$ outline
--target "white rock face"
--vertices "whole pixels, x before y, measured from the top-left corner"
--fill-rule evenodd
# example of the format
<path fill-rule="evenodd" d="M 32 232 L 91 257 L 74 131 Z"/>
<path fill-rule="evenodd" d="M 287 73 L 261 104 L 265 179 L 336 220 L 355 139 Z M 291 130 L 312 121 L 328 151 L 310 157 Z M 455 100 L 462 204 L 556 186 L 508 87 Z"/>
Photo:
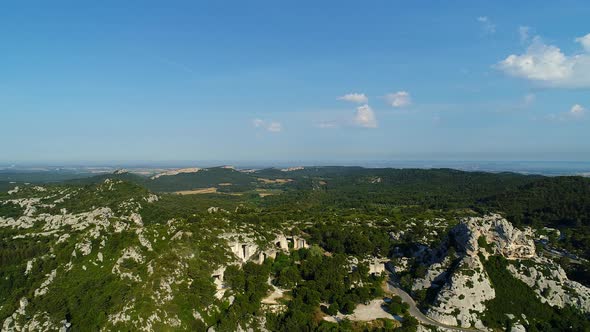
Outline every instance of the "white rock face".
<path fill-rule="evenodd" d="M 424 278 L 418 280 L 413 287 L 414 291 L 431 287 L 434 280 L 441 279 L 446 281 L 440 290 L 433 306 L 428 310 L 427 315 L 444 324 L 458 326 L 485 329 L 478 316 L 486 310 L 484 303 L 495 297 L 495 292 L 489 280 L 479 256 L 501 255 L 512 262 L 507 269 L 517 278 L 528 284 L 537 294 L 542 301 L 560 307 L 571 305 L 585 312 L 590 312 L 590 289 L 576 282 L 569 280 L 561 267 L 552 261 L 537 256 L 534 241 L 534 232 L 529 227 L 521 231 L 499 215 L 493 214 L 488 216 L 467 218 L 450 231 L 458 248 L 459 266 L 448 276 L 450 262 L 443 261 L 434 263 L 430 266 Z"/>
<path fill-rule="evenodd" d="M 135 225 L 140 226 L 138 227 L 143 227 L 143 221 L 141 215 L 137 213 L 132 213 L 130 217 L 129 218 L 131 221 L 135 223 Z"/>
<path fill-rule="evenodd" d="M 19 325 L 19 318 L 26 314 L 26 309 L 29 303 L 28 299 L 26 297 L 22 297 L 19 302 L 19 306 L 13 314 L 5 319 L 2 325 L 2 329 L 0 331 L 20 331 L 24 329 Z"/>
<path fill-rule="evenodd" d="M 479 238 L 483 237 L 490 246 L 491 254 L 486 250 L 481 251 L 486 257 L 492 254 L 498 254 L 503 256 L 508 259 L 521 259 L 532 258 L 536 256 L 534 241 L 534 233 L 529 227 L 522 231 L 515 227 L 508 221 L 498 214 L 492 214 L 487 216 L 467 218 L 460 224 L 453 229 L 453 233 L 456 237 L 457 241 L 464 251 L 469 255 L 476 254 L 480 248 L 478 242 Z"/>
<path fill-rule="evenodd" d="M 419 280 L 413 288 L 417 290 L 430 287 L 435 279 L 446 279 L 436 298 L 434 305 L 428 310 L 427 314 L 434 319 L 442 323 L 455 326 L 485 328 L 479 317 L 485 310 L 485 301 L 495 298 L 495 292 L 491 284 L 478 254 L 482 254 L 486 257 L 493 254 L 503 256 L 509 259 L 521 258 L 526 259 L 535 257 L 535 247 L 533 239 L 533 233 L 529 228 L 522 231 L 516 228 L 509 222 L 499 215 L 493 214 L 482 217 L 473 217 L 465 219 L 451 230 L 451 234 L 454 238 L 457 245 L 460 259 L 459 264 L 450 276 L 447 270 L 451 262 L 447 261 L 432 264 L 429 268 L 425 277 Z M 485 247 L 480 247 L 481 239 L 486 241 Z"/>
<path fill-rule="evenodd" d="M 415 281 L 412 287 L 412 291 L 417 291 L 435 286 L 436 286 L 433 282 L 438 279 L 443 279 L 447 277 L 447 270 L 449 269 L 451 262 L 448 256 L 441 262 L 435 262 L 429 267 L 425 276 L 416 280 Z"/>
<path fill-rule="evenodd" d="M 66 242 L 69 237 L 70 239 L 70 234 L 68 233 L 64 233 L 66 234 L 61 235 L 56 242 L 57 244 Z"/>
<path fill-rule="evenodd" d="M 579 283 L 568 279 L 564 270 L 557 264 L 545 258 L 538 258 L 533 262 L 529 261 L 525 264 L 517 262 L 508 266 L 508 270 L 517 278 L 524 282 L 532 288 L 542 301 L 561 308 L 570 305 L 580 309 L 584 312 L 590 313 L 590 289 Z"/>
<path fill-rule="evenodd" d="M 157 195 L 153 194 L 149 194 L 148 196 L 144 198 L 145 201 L 149 203 L 153 203 L 158 201 L 159 199 L 159 197 Z"/>
<path fill-rule="evenodd" d="M 48 274 L 46 280 L 41 284 L 39 288 L 34 291 L 34 295 L 35 297 L 39 296 L 44 295 L 47 293 L 49 285 L 52 283 L 57 274 L 57 273 L 56 269 L 52 270 L 50 274 Z"/>
<path fill-rule="evenodd" d="M 12 190 L 7 191 L 8 194 L 11 195 L 15 194 L 19 192 L 20 188 L 19 186 L 15 186 Z"/>
<path fill-rule="evenodd" d="M 138 239 L 141 245 L 147 249 L 149 251 L 153 251 L 152 245 L 150 241 L 144 236 L 143 230 L 144 229 L 140 228 L 136 230 L 136 233 L 138 237 Z"/>
<path fill-rule="evenodd" d="M 36 258 L 34 258 L 28 261 L 27 262 L 25 273 L 25 275 L 27 275 L 31 273 L 33 266 L 36 260 Z"/>
<path fill-rule="evenodd" d="M 182 169 L 172 170 L 160 173 L 153 176 L 150 178 L 153 180 L 163 176 L 172 176 L 185 173 L 196 173 L 202 170 L 200 169 L 202 168 L 184 168 Z"/>
<path fill-rule="evenodd" d="M 368 261 L 369 269 L 369 274 L 380 275 L 384 272 L 386 271 L 386 263 L 390 260 L 377 257 L 373 257 Z"/>
<path fill-rule="evenodd" d="M 271 243 L 270 248 L 260 248 L 252 235 L 231 233 L 228 233 L 221 236 L 221 237 L 226 239 L 230 250 L 238 259 L 239 263 L 246 263 L 247 261 L 252 260 L 260 264 L 263 263 L 266 258 L 275 258 L 278 252 L 283 251 L 288 251 L 291 247 L 296 250 L 309 247 L 305 239 L 297 236 L 286 236 L 282 234 L 277 234 L 275 239 Z"/>
<path fill-rule="evenodd" d="M 256 254 L 258 250 L 258 246 L 254 243 L 249 241 L 237 241 L 235 242 L 230 242 L 229 245 L 231 250 L 238 259 L 245 263 Z"/>
<path fill-rule="evenodd" d="M 92 245 L 91 241 L 87 239 L 88 240 L 86 240 L 82 242 L 76 243 L 75 248 L 75 250 L 79 251 L 82 255 L 83 256 L 89 255 L 91 253 L 92 249 Z"/>
<path fill-rule="evenodd" d="M 122 255 L 116 262 L 112 269 L 112 273 L 119 275 L 122 279 L 126 278 L 137 282 L 141 282 L 141 277 L 130 272 L 121 272 L 121 264 L 126 260 L 131 260 L 141 264 L 143 264 L 146 258 L 141 254 L 139 249 L 135 247 L 130 247 L 123 250 Z"/>
<path fill-rule="evenodd" d="M 297 167 L 292 167 L 281 169 L 282 172 L 288 172 L 300 170 L 302 170 L 305 168 L 302 166 L 295 166 Z"/>
<path fill-rule="evenodd" d="M 478 256 L 466 256 L 461 259 L 459 266 L 448 282 L 443 286 L 438 295 L 433 307 L 429 309 L 427 315 L 444 324 L 456 326 L 484 328 L 478 316 L 486 310 L 484 302 L 495 297 L 495 292 L 491 284 L 480 260 Z"/>

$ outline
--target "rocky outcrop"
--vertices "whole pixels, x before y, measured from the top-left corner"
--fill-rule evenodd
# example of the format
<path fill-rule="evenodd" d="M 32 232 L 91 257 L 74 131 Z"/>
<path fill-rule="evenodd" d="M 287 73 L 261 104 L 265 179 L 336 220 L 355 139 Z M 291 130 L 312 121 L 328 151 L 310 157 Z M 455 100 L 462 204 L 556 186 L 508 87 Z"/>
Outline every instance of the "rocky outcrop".
<path fill-rule="evenodd" d="M 297 166 L 295 167 L 290 167 L 281 169 L 282 172 L 288 172 L 300 170 L 302 170 L 305 168 L 302 166 Z"/>
<path fill-rule="evenodd" d="M 479 255 L 486 257 L 490 255 L 501 255 L 509 259 L 528 259 L 536 256 L 533 238 L 533 233 L 530 229 L 520 230 L 498 214 L 493 214 L 482 217 L 465 218 L 449 232 L 452 243 L 457 249 L 458 261 L 453 265 L 448 256 L 442 261 L 431 264 L 424 278 L 419 279 L 413 288 L 417 290 L 433 287 L 438 287 L 442 284 L 434 303 L 427 313 L 431 318 L 444 324 L 455 326 L 485 328 L 480 319 L 485 310 L 485 302 L 495 297 L 495 291 L 490 282 Z"/>
<path fill-rule="evenodd" d="M 123 250 L 122 255 L 117 260 L 111 271 L 114 274 L 119 275 L 121 279 L 128 279 L 137 282 L 141 282 L 141 277 L 130 272 L 125 270 L 121 265 L 127 260 L 133 261 L 137 263 L 144 264 L 145 258 L 141 253 L 139 249 L 135 247 L 130 247 Z"/>
<path fill-rule="evenodd" d="M 534 240 L 535 234 L 530 228 L 518 229 L 500 215 L 494 214 L 482 217 L 465 218 L 450 231 L 450 243 L 442 246 L 454 245 L 457 249 L 457 259 L 455 263 L 450 262 L 449 257 L 439 262 L 432 262 L 423 278 L 417 280 L 413 287 L 414 291 L 441 286 L 433 305 L 429 309 L 426 315 L 443 324 L 466 327 L 485 328 L 479 317 L 485 310 L 485 302 L 495 297 L 495 291 L 489 280 L 480 257 L 486 259 L 491 255 L 500 255 L 510 261 L 508 269 L 515 277 L 523 281 L 533 289 L 542 301 L 560 307 L 571 305 L 585 312 L 590 312 L 590 289 L 578 283 L 568 279 L 563 269 L 553 261 L 537 256 Z"/>
<path fill-rule="evenodd" d="M 484 270 L 482 263 L 478 256 L 464 256 L 461 260 L 457 268 L 444 285 L 439 292 L 434 305 L 429 310 L 427 314 L 433 319 L 446 325 L 457 326 L 482 328 L 484 327 L 479 317 L 486 309 L 484 302 L 495 297 L 495 292 Z"/>
<path fill-rule="evenodd" d="M 427 271 L 425 276 L 416 280 L 415 281 L 412 287 L 412 291 L 418 291 L 432 287 L 440 287 L 440 283 L 445 280 L 446 280 L 451 263 L 451 259 L 447 256 L 443 261 L 439 262 L 435 262 L 430 265 Z"/>
<path fill-rule="evenodd" d="M 534 261 L 518 261 L 514 262 L 508 266 L 508 270 L 517 278 L 524 282 L 532 288 L 542 301 L 554 306 L 562 308 L 568 305 L 578 308 L 586 313 L 590 313 L 590 289 L 579 283 L 568 279 L 564 270 L 557 264 L 545 258 L 538 258 Z"/>
<path fill-rule="evenodd" d="M 386 272 L 386 265 L 389 260 L 381 257 L 373 257 L 367 260 L 367 261 L 369 268 L 369 274 L 376 275 L 380 275 L 385 272 Z"/>
<path fill-rule="evenodd" d="M 516 228 L 508 221 L 498 214 L 493 214 L 482 217 L 478 217 L 466 218 L 458 225 L 451 232 L 454 236 L 459 249 L 464 251 L 467 255 L 473 255 L 481 252 L 486 257 L 492 254 L 501 255 L 508 259 L 521 259 L 532 258 L 536 256 L 533 231 L 529 228 L 522 230 Z M 488 245 L 482 252 L 479 244 L 483 239 Z"/>
<path fill-rule="evenodd" d="M 269 246 L 260 247 L 255 238 L 246 234 L 239 234 L 230 233 L 222 235 L 222 238 L 225 238 L 231 251 L 241 264 L 251 260 L 252 260 L 260 264 L 267 258 L 275 258 L 278 253 L 282 251 L 289 251 L 291 248 L 296 250 L 304 248 L 309 248 L 309 246 L 304 238 L 297 236 L 286 236 L 282 234 L 277 234 L 275 239 L 271 241 Z"/>
<path fill-rule="evenodd" d="M 171 170 L 160 173 L 153 176 L 150 178 L 153 180 L 163 176 L 172 176 L 185 173 L 196 173 L 202 170 L 200 169 L 202 168 L 182 168 L 184 169 Z"/>

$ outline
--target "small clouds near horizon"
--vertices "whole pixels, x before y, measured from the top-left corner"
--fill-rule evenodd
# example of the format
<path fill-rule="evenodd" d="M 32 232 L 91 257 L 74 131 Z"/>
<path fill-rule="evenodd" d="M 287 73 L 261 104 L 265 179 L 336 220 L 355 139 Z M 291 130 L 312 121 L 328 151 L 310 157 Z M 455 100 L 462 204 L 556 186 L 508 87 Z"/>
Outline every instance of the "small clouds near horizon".
<path fill-rule="evenodd" d="M 254 119 L 252 122 L 255 128 L 260 128 L 265 130 L 269 132 L 278 133 L 276 132 L 281 132 L 283 128 L 281 123 L 276 121 L 268 121 L 260 119 Z"/>
<path fill-rule="evenodd" d="M 365 104 L 368 102 L 368 97 L 363 93 L 350 93 L 344 95 L 337 98 L 337 100 L 341 100 L 354 103 Z"/>
<path fill-rule="evenodd" d="M 570 109 L 569 111 L 564 112 L 556 114 L 551 114 L 547 116 L 547 119 L 552 120 L 560 121 L 564 121 L 579 120 L 585 117 L 586 113 L 586 108 L 583 106 L 579 104 L 574 104 Z"/>
<path fill-rule="evenodd" d="M 367 128 L 377 128 L 377 122 L 374 111 L 373 112 L 372 108 L 367 104 L 357 107 L 354 118 L 354 123 L 359 126 Z"/>
<path fill-rule="evenodd" d="M 351 93 L 343 95 L 337 98 L 337 100 L 340 100 L 360 104 L 364 104 L 357 107 L 352 120 L 352 124 L 362 127 L 367 128 L 377 128 L 377 122 L 376 118 L 375 113 L 372 109 L 368 104 L 368 97 L 363 93 Z M 335 122 L 323 122 L 319 124 L 316 127 L 325 129 L 338 127 Z"/>
<path fill-rule="evenodd" d="M 412 101 L 410 93 L 406 91 L 398 91 L 398 92 L 386 94 L 385 97 L 387 104 L 393 107 L 399 108 L 400 107 L 405 107 L 411 105 Z"/>
<path fill-rule="evenodd" d="M 583 53 L 568 55 L 562 52 L 560 48 L 556 46 L 547 44 L 538 36 L 533 37 L 524 54 L 512 54 L 507 57 L 496 65 L 496 68 L 511 76 L 524 79 L 550 87 L 571 88 L 585 88 L 590 87 L 590 34 L 573 40 L 582 46 L 585 52 Z"/>
<path fill-rule="evenodd" d="M 481 16 L 477 18 L 477 20 L 481 25 L 484 32 L 484 33 L 489 34 L 494 34 L 496 31 L 496 25 L 486 16 Z"/>

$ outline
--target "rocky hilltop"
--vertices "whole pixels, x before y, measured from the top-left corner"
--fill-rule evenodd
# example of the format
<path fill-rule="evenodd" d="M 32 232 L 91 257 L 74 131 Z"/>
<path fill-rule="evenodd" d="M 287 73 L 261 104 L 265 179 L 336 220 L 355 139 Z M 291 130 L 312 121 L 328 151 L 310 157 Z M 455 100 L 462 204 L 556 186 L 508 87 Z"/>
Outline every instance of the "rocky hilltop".
<path fill-rule="evenodd" d="M 435 290 L 437 294 L 433 303 L 427 311 L 427 315 L 436 321 L 452 326 L 473 327 L 486 330 L 482 317 L 486 311 L 486 303 L 496 297 L 496 292 L 484 265 L 485 260 L 492 256 L 499 256 L 509 261 L 508 270 L 516 278 L 523 281 L 533 289 L 541 301 L 561 308 L 570 305 L 580 309 L 587 313 L 590 312 L 590 289 L 576 282 L 569 280 L 561 266 L 537 254 L 534 240 L 535 234 L 531 228 L 518 229 L 500 215 L 492 214 L 482 217 L 473 217 L 464 219 L 449 232 L 449 241 L 436 251 L 448 254 L 442 259 L 432 260 L 425 276 L 415 283 L 414 290 L 429 289 Z M 514 323 L 519 324 L 519 318 Z"/>
<path fill-rule="evenodd" d="M 202 170 L 201 168 L 184 168 L 182 169 L 170 170 L 154 175 L 149 179 L 153 180 L 163 176 L 172 176 L 180 174 L 191 173 L 196 173 Z"/>

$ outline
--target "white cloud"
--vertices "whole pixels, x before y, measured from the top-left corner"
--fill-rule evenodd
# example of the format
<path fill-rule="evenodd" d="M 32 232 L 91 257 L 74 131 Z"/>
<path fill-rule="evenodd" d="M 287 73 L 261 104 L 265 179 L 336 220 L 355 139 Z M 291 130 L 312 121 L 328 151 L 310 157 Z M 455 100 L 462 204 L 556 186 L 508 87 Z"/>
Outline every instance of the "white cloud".
<path fill-rule="evenodd" d="M 560 87 L 590 87 L 590 52 L 588 53 L 569 55 L 564 54 L 558 47 L 545 44 L 538 36 L 534 38 L 524 54 L 512 54 L 497 64 L 497 68 L 512 76 L 527 79 L 547 86 Z M 582 37 L 575 40 L 585 46 L 586 37 Z"/>
<path fill-rule="evenodd" d="M 580 37 L 579 37 L 574 40 L 579 43 L 580 43 L 587 52 L 590 52 L 590 33 L 584 36 Z"/>
<path fill-rule="evenodd" d="M 373 111 L 369 105 L 366 104 L 358 107 L 357 108 L 354 119 L 354 123 L 360 126 L 368 128 L 377 128 L 377 123 L 374 111 Z"/>
<path fill-rule="evenodd" d="M 577 118 L 583 117 L 585 115 L 586 109 L 582 106 L 578 104 L 576 104 L 572 106 L 568 114 L 572 117 Z"/>
<path fill-rule="evenodd" d="M 342 100 L 350 102 L 359 103 L 359 104 L 368 102 L 368 99 L 366 95 L 362 93 L 349 93 L 337 98 L 338 100 Z"/>
<path fill-rule="evenodd" d="M 532 93 L 528 93 L 530 94 L 526 94 L 523 98 L 523 101 L 525 106 L 529 106 L 533 104 L 534 103 L 536 99 L 536 95 Z"/>
<path fill-rule="evenodd" d="M 578 120 L 584 118 L 586 113 L 586 109 L 581 105 L 580 104 L 576 104 L 571 107 L 569 111 L 564 112 L 557 114 L 551 114 L 546 117 L 550 120 L 565 121 L 574 120 Z"/>
<path fill-rule="evenodd" d="M 483 29 L 486 34 L 491 34 L 495 33 L 496 29 L 496 26 L 492 22 L 487 16 L 481 16 L 477 18 L 477 21 L 481 23 Z"/>
<path fill-rule="evenodd" d="M 282 130 L 282 125 L 280 122 L 272 121 L 267 121 L 260 119 L 254 119 L 253 121 L 253 125 L 257 128 L 261 128 L 266 130 L 270 132 L 281 132 Z"/>
<path fill-rule="evenodd" d="M 519 30 L 519 32 L 520 41 L 523 43 L 527 42 L 529 39 L 530 27 L 526 26 L 520 26 L 518 32 Z"/>
<path fill-rule="evenodd" d="M 412 102 L 411 97 L 409 93 L 405 91 L 397 91 L 399 92 L 391 93 L 385 95 L 386 102 L 390 105 L 394 107 L 402 107 L 409 106 Z"/>

